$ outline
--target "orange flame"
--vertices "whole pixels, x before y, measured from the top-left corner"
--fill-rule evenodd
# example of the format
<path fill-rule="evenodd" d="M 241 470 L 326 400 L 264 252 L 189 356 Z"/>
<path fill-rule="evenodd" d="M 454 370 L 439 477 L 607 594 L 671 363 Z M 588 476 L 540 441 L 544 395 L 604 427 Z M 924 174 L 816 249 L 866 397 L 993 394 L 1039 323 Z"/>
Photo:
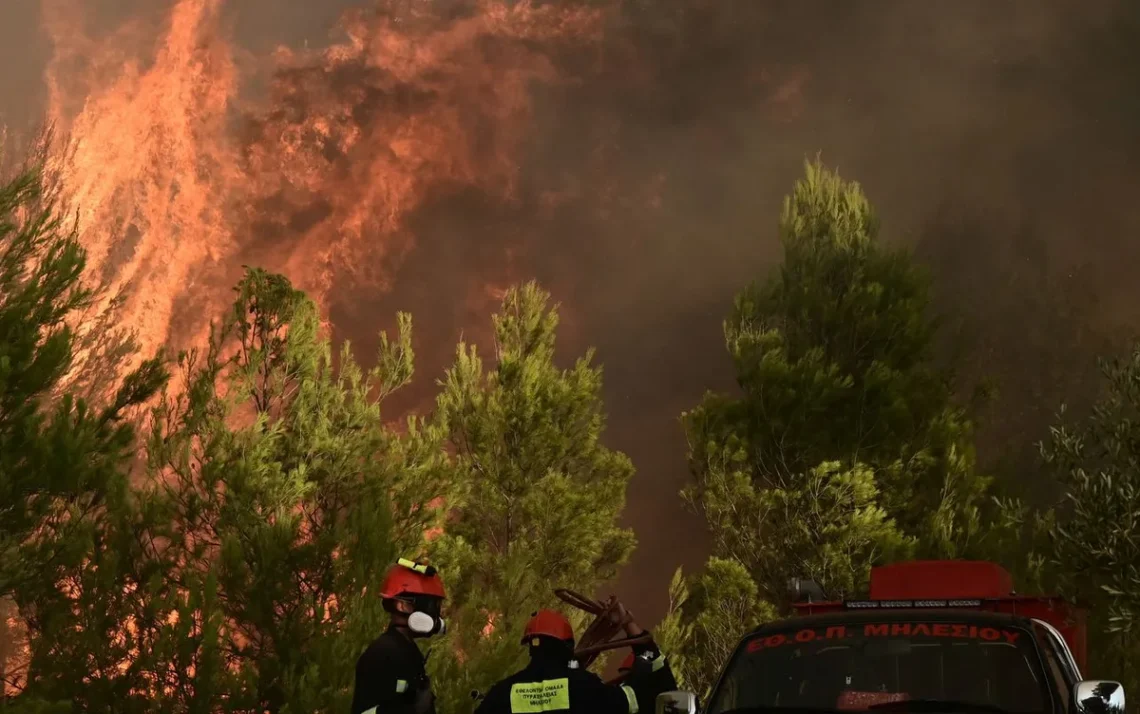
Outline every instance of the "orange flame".
<path fill-rule="evenodd" d="M 106 86 L 98 86 L 82 101 L 82 110 L 73 118 L 65 113 L 70 98 L 60 95 L 65 82 L 57 77 L 58 64 L 49 69 L 50 119 L 72 136 L 68 152 L 55 157 L 68 204 L 75 210 L 82 239 L 88 253 L 88 273 L 94 282 L 107 277 L 116 288 L 133 283 L 122 319 L 138 330 L 147 353 L 166 342 L 177 296 L 187 289 L 194 266 L 232 254 L 232 233 L 224 215 L 222 198 L 237 179 L 232 151 L 223 139 L 225 117 L 238 82 L 229 48 L 215 30 L 221 0 L 185 0 L 176 4 L 151 66 L 144 70 L 139 59 L 127 59 Z M 60 35 L 64 22 L 48 21 L 57 47 L 67 48 L 75 35 Z M 65 9 L 59 0 L 45 6 L 46 17 L 55 17 L 51 11 Z M 97 54 L 93 65 L 104 65 L 103 56 Z"/>
<path fill-rule="evenodd" d="M 163 344 L 201 343 L 210 318 L 218 315 L 243 262 L 283 272 L 321 302 L 334 281 L 349 280 L 387 289 L 390 275 L 414 244 L 403 221 L 432 191 L 470 184 L 508 201 L 514 194 L 531 111 L 529 84 L 559 80 L 553 65 L 533 42 L 587 39 L 600 30 L 598 11 L 495 0 L 474 0 L 464 16 L 435 14 L 428 3 L 384 2 L 379 13 L 352 13 L 343 20 L 344 41 L 319 51 L 279 49 L 273 59 L 267 100 L 244 100 L 234 49 L 219 21 L 223 0 L 175 0 L 163 30 L 149 53 L 132 56 L 125 49 L 143 30 L 128 24 L 103 44 L 84 35 L 73 0 L 43 0 L 45 24 L 57 50 L 47 74 L 51 120 L 69 136 L 69 146 L 53 159 L 89 254 L 89 279 L 109 279 L 113 290 L 130 285 L 122 320 L 138 330 L 144 357 Z"/>

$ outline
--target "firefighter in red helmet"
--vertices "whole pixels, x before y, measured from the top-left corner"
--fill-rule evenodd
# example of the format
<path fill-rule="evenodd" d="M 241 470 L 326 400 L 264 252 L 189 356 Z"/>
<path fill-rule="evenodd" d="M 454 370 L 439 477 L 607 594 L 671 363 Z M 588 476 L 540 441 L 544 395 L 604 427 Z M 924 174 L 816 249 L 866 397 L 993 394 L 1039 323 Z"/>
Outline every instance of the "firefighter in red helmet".
<path fill-rule="evenodd" d="M 676 683 L 666 661 L 652 641 L 634 647 L 635 664 L 629 676 L 619 686 L 607 685 L 596 675 L 579 667 L 574 658 L 574 634 L 570 622 L 561 614 L 551 610 L 540 610 L 532 615 L 526 626 L 522 641 L 530 649 L 530 662 L 524 669 L 494 685 L 486 694 L 475 714 L 528 714 L 562 712 L 579 714 L 652 714 L 658 694 L 676 689 Z M 647 633 L 628 617 L 624 626 L 628 636 L 637 637 Z"/>
<path fill-rule="evenodd" d="M 445 623 L 442 617 L 442 603 L 446 596 L 442 582 L 436 570 L 425 562 L 401 559 L 388 572 L 380 592 L 384 609 L 392 616 L 387 631 L 370 644 L 357 661 L 352 709 L 352 714 L 435 714 L 434 698 L 425 669 L 425 659 L 414 640 L 445 632 Z"/>

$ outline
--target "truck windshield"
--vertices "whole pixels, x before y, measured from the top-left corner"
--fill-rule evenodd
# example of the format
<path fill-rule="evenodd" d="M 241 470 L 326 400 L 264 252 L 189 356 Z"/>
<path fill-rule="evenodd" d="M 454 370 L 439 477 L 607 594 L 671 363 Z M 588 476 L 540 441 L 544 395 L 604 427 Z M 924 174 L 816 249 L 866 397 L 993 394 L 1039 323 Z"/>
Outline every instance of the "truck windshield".
<path fill-rule="evenodd" d="M 708 714 L 801 710 L 823 711 L 942 712 L 1015 712 L 1021 714 L 1044 712 L 1051 706 L 1036 648 L 1029 632 L 1015 627 L 997 627 L 964 621 L 889 620 L 803 629 L 764 631 L 740 646 L 712 698 Z"/>

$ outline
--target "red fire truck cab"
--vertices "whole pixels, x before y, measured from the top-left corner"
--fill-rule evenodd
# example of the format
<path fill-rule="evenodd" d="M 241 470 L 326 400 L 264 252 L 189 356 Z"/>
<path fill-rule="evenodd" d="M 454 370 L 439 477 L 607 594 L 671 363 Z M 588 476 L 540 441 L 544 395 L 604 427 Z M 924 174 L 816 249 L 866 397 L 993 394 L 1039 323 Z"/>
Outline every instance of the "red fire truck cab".
<path fill-rule="evenodd" d="M 1054 596 L 1025 596 L 1015 594 L 1012 576 L 998 564 L 981 561 L 911 561 L 873 568 L 871 572 L 869 595 L 867 601 L 818 603 L 801 602 L 794 605 L 799 614 L 806 615 L 845 611 L 855 608 L 898 608 L 903 607 L 972 609 L 986 612 L 1003 613 L 1043 621 L 1054 628 L 1067 645 L 1078 668 L 1083 671 L 1086 667 L 1087 649 L 1085 612 L 1062 598 Z"/>
<path fill-rule="evenodd" d="M 705 714 L 832 714 L 836 712 L 923 712 L 965 714 L 1103 714 L 1124 710 L 1124 691 L 1118 682 L 1082 680 L 1086 655 L 1085 613 L 1062 598 L 1017 595 L 1009 573 L 994 563 L 963 561 L 918 561 L 873 568 L 867 600 L 797 602 L 795 617 L 759 626 L 741 640 L 714 687 Z M 659 712 L 696 711 L 698 703 L 690 693 L 674 692 L 659 698 Z"/>

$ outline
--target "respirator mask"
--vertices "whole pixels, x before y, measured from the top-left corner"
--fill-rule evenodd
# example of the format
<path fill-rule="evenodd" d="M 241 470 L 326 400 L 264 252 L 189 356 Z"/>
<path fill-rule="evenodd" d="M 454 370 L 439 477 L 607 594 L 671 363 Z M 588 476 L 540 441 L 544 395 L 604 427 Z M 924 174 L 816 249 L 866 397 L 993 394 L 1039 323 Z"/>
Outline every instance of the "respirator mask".
<path fill-rule="evenodd" d="M 408 616 L 408 628 L 417 635 L 426 637 L 446 633 L 446 624 L 441 615 L 442 599 L 430 596 L 415 596 L 406 599 L 412 605 L 413 611 Z"/>

